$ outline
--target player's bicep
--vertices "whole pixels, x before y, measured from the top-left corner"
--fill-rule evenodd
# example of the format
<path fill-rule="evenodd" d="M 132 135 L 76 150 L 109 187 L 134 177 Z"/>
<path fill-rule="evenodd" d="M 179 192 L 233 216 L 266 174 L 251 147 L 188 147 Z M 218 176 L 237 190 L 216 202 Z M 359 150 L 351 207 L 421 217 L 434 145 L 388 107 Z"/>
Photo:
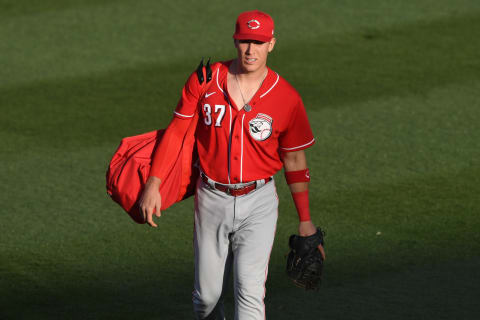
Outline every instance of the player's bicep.
<path fill-rule="evenodd" d="M 280 154 L 281 160 L 283 163 L 286 172 L 287 171 L 296 171 L 301 170 L 307 168 L 306 156 L 304 150 L 298 150 L 300 151 L 283 152 Z"/>

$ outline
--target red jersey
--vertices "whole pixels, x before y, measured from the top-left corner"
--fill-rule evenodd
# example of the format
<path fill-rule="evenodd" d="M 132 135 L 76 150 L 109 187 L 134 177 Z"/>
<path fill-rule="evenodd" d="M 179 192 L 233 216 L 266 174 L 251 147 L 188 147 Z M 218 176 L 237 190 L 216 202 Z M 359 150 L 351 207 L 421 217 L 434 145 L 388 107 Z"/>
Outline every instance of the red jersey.
<path fill-rule="evenodd" d="M 227 87 L 227 72 L 231 61 L 215 63 L 212 67 L 212 81 L 203 89 L 197 79 L 196 72 L 191 75 L 182 91 L 182 96 L 174 112 L 175 116 L 181 119 L 191 119 L 197 111 L 200 115 L 196 131 L 197 148 L 201 167 L 205 174 L 215 181 L 226 184 L 241 183 L 270 177 L 282 168 L 283 164 L 280 158 L 280 152 L 298 151 L 312 146 L 315 142 L 301 97 L 292 86 L 275 72 L 268 68 L 268 73 L 261 86 L 249 103 L 251 110 L 237 110 L 234 101 L 229 98 Z"/>

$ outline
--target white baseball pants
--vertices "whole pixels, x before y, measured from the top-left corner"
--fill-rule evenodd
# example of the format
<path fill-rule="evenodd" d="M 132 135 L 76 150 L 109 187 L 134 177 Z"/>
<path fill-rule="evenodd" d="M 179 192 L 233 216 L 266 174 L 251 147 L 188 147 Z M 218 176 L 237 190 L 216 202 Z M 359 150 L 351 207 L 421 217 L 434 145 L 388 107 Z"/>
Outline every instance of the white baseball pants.
<path fill-rule="evenodd" d="M 195 199 L 194 251 L 195 255 L 195 279 L 193 295 L 193 303 L 196 319 L 214 319 L 221 320 L 225 319 L 223 304 L 223 297 L 226 290 L 230 269 L 234 271 L 235 320 L 256 320 L 265 319 L 265 307 L 264 303 L 265 289 L 269 260 L 274 238 L 278 213 L 278 199 L 273 179 L 262 187 L 243 196 L 233 197 L 221 191 L 215 190 L 199 179 Z"/>

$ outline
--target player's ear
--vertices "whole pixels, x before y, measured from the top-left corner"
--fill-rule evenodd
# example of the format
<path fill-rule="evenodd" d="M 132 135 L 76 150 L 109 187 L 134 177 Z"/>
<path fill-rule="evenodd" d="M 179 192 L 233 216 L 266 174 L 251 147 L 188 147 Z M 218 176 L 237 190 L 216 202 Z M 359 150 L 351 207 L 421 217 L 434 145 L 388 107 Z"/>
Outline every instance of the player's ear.
<path fill-rule="evenodd" d="M 239 49 L 238 48 L 238 45 L 239 41 L 237 39 L 233 39 L 235 48 Z"/>
<path fill-rule="evenodd" d="M 276 38 L 272 38 L 269 43 L 268 53 L 269 51 L 269 53 L 272 52 L 276 42 Z"/>

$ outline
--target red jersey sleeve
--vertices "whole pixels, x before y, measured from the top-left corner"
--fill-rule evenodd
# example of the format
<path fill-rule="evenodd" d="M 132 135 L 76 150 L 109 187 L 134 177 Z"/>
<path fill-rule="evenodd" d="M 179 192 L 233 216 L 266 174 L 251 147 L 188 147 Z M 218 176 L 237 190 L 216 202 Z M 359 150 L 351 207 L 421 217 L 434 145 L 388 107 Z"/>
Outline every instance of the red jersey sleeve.
<path fill-rule="evenodd" d="M 196 72 L 193 72 L 187 80 L 182 90 L 182 94 L 174 112 L 174 116 L 171 122 L 167 128 L 162 139 L 153 156 L 150 176 L 155 176 L 159 178 L 163 181 L 174 165 L 177 158 L 181 150 L 183 141 L 190 125 L 192 121 L 180 121 L 183 120 L 193 120 L 197 110 L 197 106 L 202 90 L 202 86 L 199 82 Z M 205 70 L 203 70 L 204 74 L 205 77 Z"/>
<path fill-rule="evenodd" d="M 196 72 L 193 72 L 188 79 L 183 88 L 181 97 L 175 109 L 174 114 L 177 118 L 186 119 L 193 118 L 196 111 L 197 104 L 200 98 L 202 90 L 202 86 L 199 82 Z"/>
<path fill-rule="evenodd" d="M 279 143 L 280 151 L 285 152 L 297 151 L 305 149 L 313 145 L 315 141 L 310 124 L 309 123 L 305 108 L 301 99 L 299 98 L 298 102 L 293 111 L 292 116 L 288 125 L 287 129 L 280 135 L 279 139 Z"/>

